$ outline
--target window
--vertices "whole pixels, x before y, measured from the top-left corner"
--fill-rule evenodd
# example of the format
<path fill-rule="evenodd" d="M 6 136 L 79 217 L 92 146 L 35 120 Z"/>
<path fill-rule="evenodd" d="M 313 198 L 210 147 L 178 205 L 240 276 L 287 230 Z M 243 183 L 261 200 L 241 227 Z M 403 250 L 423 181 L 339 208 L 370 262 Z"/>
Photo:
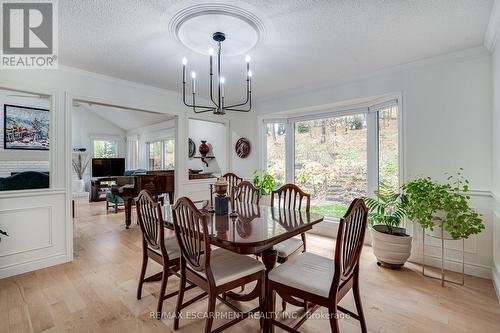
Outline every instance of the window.
<path fill-rule="evenodd" d="M 338 219 L 344 215 L 349 205 L 354 198 L 373 194 L 380 182 L 384 182 L 397 189 L 399 185 L 399 116 L 397 100 L 374 106 L 327 113 L 323 115 L 302 116 L 278 122 L 269 122 L 264 124 L 266 150 L 264 167 L 276 178 L 278 184 L 294 182 L 311 195 L 311 210 L 324 215 L 328 218 Z"/>
<path fill-rule="evenodd" d="M 278 187 L 286 183 L 286 174 L 285 157 L 286 153 L 285 149 L 286 145 L 286 123 L 268 123 L 265 128 L 266 138 L 266 162 L 267 160 L 266 166 L 267 170 L 275 179 Z"/>
<path fill-rule="evenodd" d="M 93 143 L 93 154 L 94 158 L 113 158 L 118 157 L 118 145 L 117 141 L 111 140 L 94 140 Z"/>
<path fill-rule="evenodd" d="M 378 168 L 379 172 L 379 182 L 384 182 L 396 190 L 399 186 L 399 155 L 398 118 L 398 106 L 391 106 L 378 111 L 378 144 L 379 164 Z"/>
<path fill-rule="evenodd" d="M 175 142 L 172 138 L 168 140 L 161 140 L 147 143 L 149 166 L 149 170 L 161 170 L 175 167 Z"/>
<path fill-rule="evenodd" d="M 367 192 L 367 130 L 365 114 L 357 114 L 353 115 L 295 122 L 295 171 L 294 175 L 295 183 L 311 195 L 311 210 L 327 216 L 338 218 L 343 216 L 353 198 L 365 196 Z"/>

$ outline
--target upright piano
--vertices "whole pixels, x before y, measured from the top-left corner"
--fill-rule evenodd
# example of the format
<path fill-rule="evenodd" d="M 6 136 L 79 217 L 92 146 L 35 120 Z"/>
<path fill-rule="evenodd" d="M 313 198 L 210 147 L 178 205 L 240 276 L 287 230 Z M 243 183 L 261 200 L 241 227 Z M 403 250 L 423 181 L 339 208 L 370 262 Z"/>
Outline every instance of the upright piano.
<path fill-rule="evenodd" d="M 145 174 L 141 174 L 130 176 L 117 177 L 117 185 L 111 188 L 111 192 L 115 195 L 122 197 L 124 201 L 125 211 L 125 223 L 127 230 L 131 223 L 131 208 L 133 204 L 133 199 L 138 196 L 139 192 L 143 190 L 147 190 L 154 195 L 168 194 L 170 204 L 173 204 L 174 196 L 174 170 L 163 170 L 159 171 L 149 171 Z"/>

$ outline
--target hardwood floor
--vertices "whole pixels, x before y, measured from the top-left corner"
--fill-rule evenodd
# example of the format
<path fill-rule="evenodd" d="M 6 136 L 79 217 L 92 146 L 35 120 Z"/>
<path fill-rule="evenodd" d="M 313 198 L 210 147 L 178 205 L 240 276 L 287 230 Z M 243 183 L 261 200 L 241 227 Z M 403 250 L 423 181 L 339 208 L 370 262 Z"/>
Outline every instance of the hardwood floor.
<path fill-rule="evenodd" d="M 150 318 L 150 313 L 155 311 L 159 282 L 145 283 L 142 300 L 136 301 L 137 281 L 141 264 L 140 230 L 134 222 L 129 230 L 124 230 L 123 213 L 105 213 L 105 202 L 90 204 L 83 202 L 76 205 L 75 234 L 75 258 L 73 262 L 6 279 L 0 280 L 0 333 L 12 332 L 172 332 L 173 319 L 166 318 L 159 321 Z M 400 272 L 377 267 L 370 247 L 364 247 L 361 263 L 361 291 L 368 328 L 372 332 L 500 332 L 500 306 L 491 281 L 468 276 L 464 287 L 448 284 L 443 288 L 437 280 L 422 277 L 419 265 L 407 264 Z M 205 312 L 207 300 L 196 303 L 187 309 L 181 322 L 179 332 L 201 332 L 204 326 L 204 318 L 192 318 Z M 308 251 L 332 257 L 334 240 L 308 234 Z M 305 332 L 329 332 L 328 319 L 309 319 L 301 329 Z M 228 332 L 260 332 L 257 319 L 247 319 L 228 330 Z M 357 320 L 347 318 L 340 321 L 341 332 L 360 332 Z M 176 301 L 175 297 L 164 302 L 164 311 L 173 313 Z M 341 304 L 350 309 L 354 309 L 352 295 L 348 294 Z M 169 280 L 168 291 L 174 291 L 178 285 L 178 279 L 174 277 Z M 159 272 L 160 266 L 151 262 L 147 273 Z M 298 308 L 288 305 L 287 314 L 291 316 Z M 216 310 L 223 312 L 230 310 L 224 305 L 218 304 Z M 198 288 L 187 292 L 187 297 L 199 294 Z M 223 323 L 225 319 L 215 319 L 214 328 Z M 278 298 L 277 310 L 281 303 Z M 288 322 L 295 321 L 289 317 Z"/>

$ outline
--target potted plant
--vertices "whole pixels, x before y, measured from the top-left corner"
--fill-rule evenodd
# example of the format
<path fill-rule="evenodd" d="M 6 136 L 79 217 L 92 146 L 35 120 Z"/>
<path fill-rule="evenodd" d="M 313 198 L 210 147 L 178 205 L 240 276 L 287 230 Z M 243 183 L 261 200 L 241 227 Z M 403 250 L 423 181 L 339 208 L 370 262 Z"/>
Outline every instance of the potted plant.
<path fill-rule="evenodd" d="M 377 259 L 377 264 L 387 266 L 393 269 L 402 267 L 411 254 L 412 237 L 406 234 L 406 229 L 400 227 L 402 220 L 407 214 L 407 210 L 408 202 L 406 196 L 396 191 L 385 182 L 381 182 L 378 189 L 374 191 L 376 198 L 364 197 L 369 212 L 368 220 L 372 227 L 371 231 L 373 252 Z"/>
<path fill-rule="evenodd" d="M 259 190 L 260 198 L 260 204 L 265 205 L 271 205 L 271 194 L 274 189 L 276 183 L 274 177 L 270 174 L 259 169 L 254 172 L 253 185 Z"/>
<path fill-rule="evenodd" d="M 440 183 L 429 177 L 421 177 L 408 182 L 402 185 L 408 200 L 408 218 L 417 221 L 430 234 L 435 237 L 449 239 L 466 239 L 471 235 L 480 233 L 485 228 L 480 215 L 474 209 L 470 207 L 470 198 L 467 194 L 469 191 L 469 181 L 459 172 L 455 175 L 448 176 L 446 183 Z"/>
<path fill-rule="evenodd" d="M 72 162 L 73 168 L 78 178 L 77 180 L 72 180 L 72 191 L 75 192 L 80 193 L 85 191 L 85 183 L 83 177 L 90 160 L 85 152 L 85 149 L 75 149 L 76 152 L 73 155 Z"/>

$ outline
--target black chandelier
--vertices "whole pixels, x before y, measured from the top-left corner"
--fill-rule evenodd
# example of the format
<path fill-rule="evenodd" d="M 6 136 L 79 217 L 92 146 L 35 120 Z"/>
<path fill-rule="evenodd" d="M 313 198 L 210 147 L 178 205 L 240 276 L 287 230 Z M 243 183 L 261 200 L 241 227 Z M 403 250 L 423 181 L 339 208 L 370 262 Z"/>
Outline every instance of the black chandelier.
<path fill-rule="evenodd" d="M 213 60 L 214 50 L 209 48 L 210 64 L 210 83 L 209 87 L 210 93 L 210 99 L 213 104 L 212 106 L 196 105 L 196 72 L 191 72 L 191 88 L 192 100 L 191 104 L 186 101 L 186 72 L 187 58 L 182 58 L 183 68 L 183 101 L 186 106 L 193 108 L 194 113 L 212 112 L 217 115 L 224 115 L 226 111 L 247 112 L 251 111 L 251 81 L 252 73 L 250 70 L 250 57 L 246 55 L 246 98 L 244 102 L 226 106 L 224 102 L 225 98 L 224 85 L 225 87 L 225 78 L 221 76 L 221 44 L 226 38 L 224 33 L 220 32 L 215 32 L 213 35 L 213 39 L 218 43 L 217 62 L 217 99 L 214 99 L 213 86 Z"/>

